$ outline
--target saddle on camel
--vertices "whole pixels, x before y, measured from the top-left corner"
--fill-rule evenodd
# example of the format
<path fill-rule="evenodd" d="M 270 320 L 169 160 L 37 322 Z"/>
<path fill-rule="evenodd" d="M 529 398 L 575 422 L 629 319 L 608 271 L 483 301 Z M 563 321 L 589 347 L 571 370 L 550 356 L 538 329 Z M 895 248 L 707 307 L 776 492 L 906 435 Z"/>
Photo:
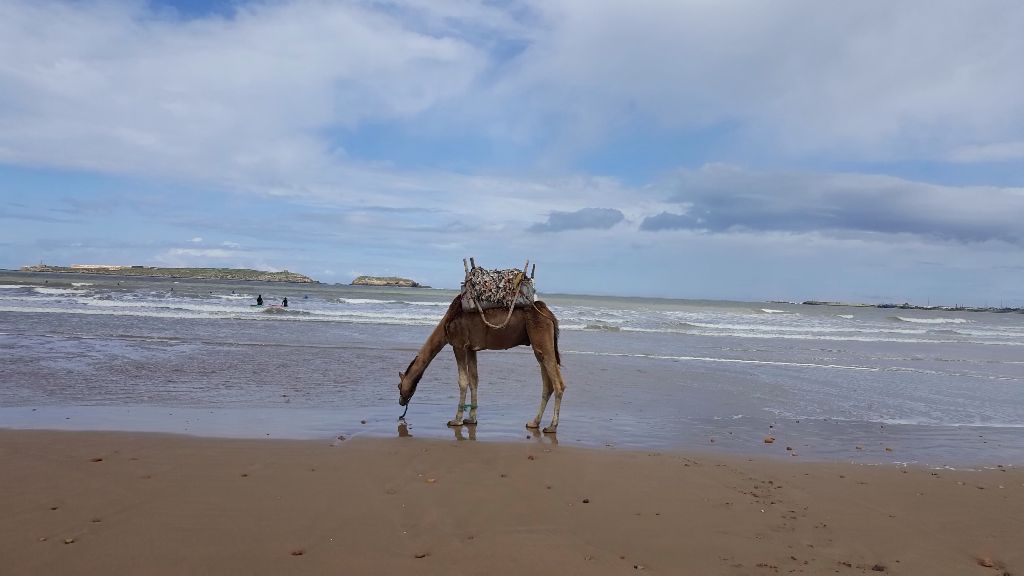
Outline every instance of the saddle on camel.
<path fill-rule="evenodd" d="M 530 345 L 541 368 L 542 391 L 539 409 L 535 418 L 525 425 L 531 429 L 539 428 L 549 399 L 554 394 L 553 414 L 549 425 L 542 430 L 546 433 L 553 433 L 557 430 L 561 400 L 565 387 L 561 373 L 558 346 L 558 321 L 546 304 L 536 299 L 533 278 L 535 267 L 528 277 L 529 261 L 523 269 L 490 270 L 478 267 L 471 257 L 468 265 L 464 259 L 465 278 L 459 295 L 455 297 L 438 324 L 404 372 L 400 372 L 399 404 L 406 407 L 415 393 L 418 384 L 430 362 L 446 345 L 451 344 L 457 362 L 460 397 L 454 418 L 448 422 L 448 426 L 477 425 L 477 352 L 481 350 L 503 350 L 524 345 Z M 467 390 L 470 394 L 470 403 L 466 403 Z M 468 417 L 463 416 L 468 408 Z"/>

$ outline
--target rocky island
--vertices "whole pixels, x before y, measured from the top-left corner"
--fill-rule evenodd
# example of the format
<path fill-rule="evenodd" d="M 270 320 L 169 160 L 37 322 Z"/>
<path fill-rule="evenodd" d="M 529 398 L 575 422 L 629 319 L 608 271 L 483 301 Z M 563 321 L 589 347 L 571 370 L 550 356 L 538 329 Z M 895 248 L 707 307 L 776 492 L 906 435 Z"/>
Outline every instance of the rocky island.
<path fill-rule="evenodd" d="M 93 274 L 124 276 L 137 276 L 191 279 L 246 280 L 255 281 L 305 283 L 317 283 L 317 281 L 303 275 L 285 270 L 278 272 L 264 271 L 249 269 L 221 268 L 168 268 L 131 265 L 133 266 L 113 265 L 73 265 L 69 267 L 40 264 L 20 268 L 25 272 L 39 272 Z"/>
<path fill-rule="evenodd" d="M 363 275 L 358 277 L 350 283 L 354 286 L 380 286 L 403 287 L 426 287 L 410 279 L 398 277 L 389 277 L 367 276 Z"/>

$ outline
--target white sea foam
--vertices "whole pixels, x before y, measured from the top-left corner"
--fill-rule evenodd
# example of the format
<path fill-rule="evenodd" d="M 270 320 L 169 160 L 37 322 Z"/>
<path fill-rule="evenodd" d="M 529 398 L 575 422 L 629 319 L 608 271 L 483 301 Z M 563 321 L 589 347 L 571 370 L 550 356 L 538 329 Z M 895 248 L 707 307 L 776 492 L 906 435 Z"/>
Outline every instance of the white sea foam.
<path fill-rule="evenodd" d="M 404 305 L 419 306 L 446 307 L 450 305 L 450 302 L 414 301 L 392 300 L 366 299 L 350 298 L 339 298 L 338 301 L 343 304 L 362 305 Z"/>
<path fill-rule="evenodd" d="M 77 287 L 86 286 L 90 286 L 94 285 L 94 283 L 86 282 L 72 282 L 71 285 Z"/>
<path fill-rule="evenodd" d="M 0 284 L 0 289 L 8 289 L 31 288 L 41 288 L 41 286 L 33 285 L 8 284 Z"/>
<path fill-rule="evenodd" d="M 40 294 L 49 295 L 68 295 L 72 294 L 79 295 L 84 293 L 80 290 L 60 288 L 40 287 L 34 287 L 33 291 Z"/>
<path fill-rule="evenodd" d="M 903 322 L 923 324 L 961 324 L 970 322 L 969 320 L 961 318 L 911 318 L 896 316 L 895 319 Z"/>
<path fill-rule="evenodd" d="M 339 298 L 338 301 L 344 304 L 386 304 L 394 302 L 387 300 L 369 299 L 344 298 Z"/>
<path fill-rule="evenodd" d="M 841 318 L 848 319 L 853 319 L 854 317 L 854 315 L 850 314 L 837 314 L 836 316 Z"/>
<path fill-rule="evenodd" d="M 762 360 L 727 358 L 688 356 L 660 355 L 648 354 L 578 351 L 569 350 L 564 353 L 584 355 L 641 358 L 680 361 L 700 361 L 705 362 L 771 365 L 813 368 L 821 368 L 879 372 L 880 368 L 874 367 L 847 365 L 806 363 Z"/>
<path fill-rule="evenodd" d="M 761 311 L 768 314 L 790 314 L 790 312 L 782 310 L 773 309 L 767 308 L 762 308 Z"/>
<path fill-rule="evenodd" d="M 213 297 L 229 300 L 254 300 L 255 296 L 247 294 L 214 294 Z"/>

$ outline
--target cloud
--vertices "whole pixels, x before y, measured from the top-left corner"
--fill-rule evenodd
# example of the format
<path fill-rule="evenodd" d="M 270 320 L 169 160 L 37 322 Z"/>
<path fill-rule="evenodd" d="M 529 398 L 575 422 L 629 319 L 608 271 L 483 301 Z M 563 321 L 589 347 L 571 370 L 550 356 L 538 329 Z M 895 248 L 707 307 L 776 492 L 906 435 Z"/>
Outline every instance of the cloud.
<path fill-rule="evenodd" d="M 1011 142 L 1000 142 L 982 145 L 972 145 L 964 146 L 954 149 L 950 156 L 950 161 L 963 163 L 986 162 L 1000 162 L 1024 160 L 1024 141 L 1013 141 Z"/>
<path fill-rule="evenodd" d="M 616 146 L 616 136 L 653 128 L 683 141 L 710 131 L 719 135 L 729 157 L 975 160 L 979 158 L 1017 159 L 1024 122 L 1024 78 L 1017 61 L 1024 48 L 1024 3 L 944 0 L 852 3 L 841 8 L 805 1 L 711 3 L 700 1 L 626 3 L 576 0 L 356 2 L 289 1 L 236 3 L 221 12 L 186 19 L 146 2 L 11 0 L 0 4 L 0 162 L 190 179 L 238 190 L 291 195 L 329 188 L 335 196 L 359 196 L 358 180 L 395 167 L 361 161 L 357 130 L 388 126 L 401 138 L 413 134 L 428 146 L 442 141 L 459 153 L 470 142 L 501 164 L 572 167 L 579 154 Z"/>
<path fill-rule="evenodd" d="M 197 243 L 195 244 L 201 243 L 203 242 L 203 238 L 198 236 L 194 237 L 189 241 L 192 243 Z"/>
<path fill-rule="evenodd" d="M 237 257 L 240 253 L 240 251 L 216 248 L 201 249 L 183 248 L 175 248 L 165 252 L 160 258 L 165 258 L 196 257 L 210 259 L 228 259 Z"/>
<path fill-rule="evenodd" d="M 320 132 L 326 129 L 410 116 L 465 90 L 486 63 L 480 50 L 452 34 L 432 35 L 409 24 L 404 12 L 366 3 L 334 3 L 307 1 L 240 4 L 230 17 L 215 15 L 186 20 L 148 9 L 148 3 L 13 1 L 0 8 L 0 162 L 51 165 L 96 170 L 218 180 L 222 183 L 287 183 L 291 175 L 333 164 L 343 155 Z"/>
<path fill-rule="evenodd" d="M 721 233 L 736 230 L 805 232 L 812 231 L 853 231 L 892 234 L 908 233 L 969 242 L 998 240 L 1024 244 L 1024 188 L 1005 188 L 982 186 L 942 186 L 886 176 L 849 173 L 758 172 L 716 163 L 697 170 L 680 171 L 659 185 L 668 195 L 668 200 L 680 204 L 680 212 L 666 212 L 645 218 L 641 230 L 694 229 Z"/>
<path fill-rule="evenodd" d="M 550 213 L 546 222 L 535 224 L 529 227 L 529 231 L 538 232 L 555 232 L 571 230 L 596 229 L 608 229 L 625 219 L 622 212 L 616 209 L 606 208 L 584 208 L 573 212 L 565 212 L 555 211 Z"/>
<path fill-rule="evenodd" d="M 598 136 L 606 139 L 624 126 L 642 126 L 687 133 L 716 129 L 731 136 L 729 154 L 756 153 L 773 157 L 841 157 L 889 161 L 900 158 L 945 159 L 950 151 L 968 142 L 984 144 L 1017 140 L 1024 125 L 1024 106 L 1016 95 L 1024 91 L 1018 55 L 1024 52 L 1024 37 L 1014 31 L 1024 26 L 1024 4 L 996 2 L 962 3 L 955 0 L 851 3 L 841 7 L 804 1 L 707 3 L 697 1 L 624 3 L 554 0 L 535 4 L 544 25 L 497 87 L 507 98 L 507 108 L 523 114 L 511 122 L 531 125 L 539 144 L 550 138 L 559 146 L 586 146 Z"/>
<path fill-rule="evenodd" d="M 655 215 L 646 217 L 642 222 L 640 226 L 641 230 L 655 231 L 662 230 L 687 229 L 699 229 L 700 227 L 698 220 L 686 214 L 680 214 L 667 212 L 662 212 Z"/>

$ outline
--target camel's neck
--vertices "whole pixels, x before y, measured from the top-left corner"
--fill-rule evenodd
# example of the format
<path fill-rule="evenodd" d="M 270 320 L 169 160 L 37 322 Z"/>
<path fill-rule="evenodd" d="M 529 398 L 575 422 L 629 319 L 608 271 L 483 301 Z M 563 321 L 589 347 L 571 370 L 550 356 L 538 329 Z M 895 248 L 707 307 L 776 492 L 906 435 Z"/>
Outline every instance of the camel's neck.
<path fill-rule="evenodd" d="M 449 343 L 448 340 L 445 327 L 449 319 L 447 314 L 436 327 L 423 345 L 406 373 L 406 377 L 413 377 L 415 382 L 419 380 L 426 369 L 437 354 Z"/>

